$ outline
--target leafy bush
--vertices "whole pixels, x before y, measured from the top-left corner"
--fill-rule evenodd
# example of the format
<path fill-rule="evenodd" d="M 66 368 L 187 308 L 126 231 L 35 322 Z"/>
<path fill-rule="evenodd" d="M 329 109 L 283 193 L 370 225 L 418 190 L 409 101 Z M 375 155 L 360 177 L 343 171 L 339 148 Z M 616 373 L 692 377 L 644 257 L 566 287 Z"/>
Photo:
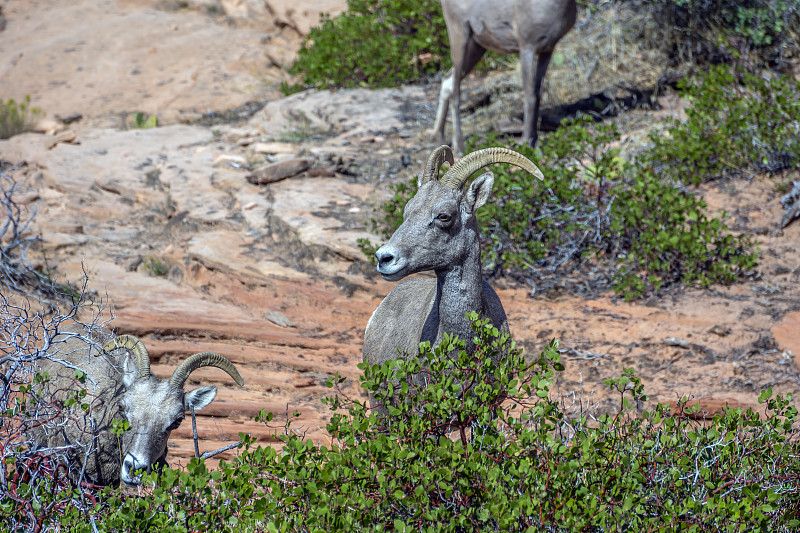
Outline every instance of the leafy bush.
<path fill-rule="evenodd" d="M 4 102 L 0 99 L 0 139 L 5 139 L 29 130 L 34 124 L 43 114 L 39 108 L 30 106 L 30 96 L 26 95 L 23 102 L 17 102 L 13 99 L 9 99 Z"/>
<path fill-rule="evenodd" d="M 653 8 L 655 16 L 667 33 L 666 38 L 655 36 L 670 47 L 676 60 L 692 59 L 710 63 L 751 60 L 777 67 L 784 67 L 793 53 L 800 52 L 800 43 L 796 29 L 800 20 L 800 10 L 796 1 L 786 0 L 636 0 Z"/>
<path fill-rule="evenodd" d="M 646 170 L 640 170 L 640 175 L 624 186 L 617 186 L 613 192 L 618 197 L 611 209 L 609 235 L 615 244 L 619 266 L 615 276 L 615 290 L 628 299 L 656 291 L 662 287 L 678 283 L 706 286 L 716 283 L 729 284 L 756 267 L 756 257 L 752 251 L 752 240 L 747 236 L 733 236 L 719 217 L 708 218 L 705 213 L 706 205 L 704 201 L 671 185 L 665 185 L 661 178 Z"/>
<path fill-rule="evenodd" d="M 721 219 L 706 215 L 704 201 L 654 173 L 645 160 L 626 161 L 612 145 L 620 139 L 614 124 L 592 126 L 585 120 L 565 124 L 543 141 L 540 150 L 517 144 L 514 149 L 527 156 L 545 170 L 545 182 L 534 180 L 526 173 L 503 166 L 494 166 L 494 199 L 478 212 L 483 243 L 482 258 L 485 273 L 490 276 L 505 273 L 523 282 L 534 284 L 545 275 L 586 267 L 600 267 L 617 292 L 629 300 L 677 284 L 708 286 L 713 283 L 729 283 L 757 266 L 750 239 L 745 236 L 733 236 Z M 408 199 L 416 193 L 416 180 L 396 186 L 394 197 L 379 208 L 379 217 L 372 222 L 387 238 L 402 222 L 402 210 Z M 485 142 L 477 145 L 474 138 L 468 142 L 468 151 L 499 144 L 496 136 L 490 135 Z M 359 244 L 366 255 L 373 256 L 375 245 L 362 239 Z"/>
<path fill-rule="evenodd" d="M 375 88 L 397 86 L 450 68 L 451 63 L 447 30 L 439 0 L 423 0 L 419 2 L 405 2 L 401 0 L 348 0 L 348 10 L 333 18 L 324 15 L 318 25 L 312 28 L 289 72 L 302 78 L 302 84 L 292 85 L 283 81 L 280 89 L 286 96 L 310 86 L 323 88 L 367 86 Z M 511 66 L 516 57 L 487 52 L 477 70 L 487 70 Z"/>
<path fill-rule="evenodd" d="M 694 421 L 684 398 L 673 412 L 665 404 L 635 412 L 648 401 L 642 385 L 631 369 L 605 383 L 619 397 L 618 412 L 598 415 L 582 412 L 570 414 L 558 401 L 552 384 L 561 368 L 555 340 L 530 363 L 492 325 L 471 316 L 479 350 L 469 357 L 459 339 L 448 338 L 435 349 L 421 344 L 419 357 L 364 368 L 361 386 L 392 406 L 389 418 L 378 418 L 363 402 L 335 396 L 326 401 L 332 416 L 327 428 L 332 440 L 329 445 L 315 445 L 284 426 L 283 449 L 261 448 L 248 438 L 236 460 L 221 463 L 219 471 L 208 471 L 202 461 L 192 460 L 184 473 L 170 470 L 146 478 L 154 486 L 143 499 L 106 491 L 92 515 L 99 530 L 190 531 L 474 531 L 627 531 L 706 532 L 793 531 L 800 525 L 800 468 L 795 409 L 787 399 L 764 390 L 758 399 L 766 411 L 763 417 L 752 410 L 729 409 L 705 422 Z M 92 532 L 86 518 L 70 506 L 61 516 L 62 531 Z M 411 376 L 422 372 L 429 381 L 426 388 L 417 386 Z M 457 384 L 464 380 L 472 386 L 468 394 Z M 506 353 L 498 364 L 491 363 L 497 353 Z"/>
<path fill-rule="evenodd" d="M 668 131 L 651 135 L 653 148 L 646 158 L 665 175 L 679 182 L 694 184 L 727 175 L 736 175 L 755 171 L 772 173 L 800 166 L 800 83 L 788 76 L 758 76 L 737 68 L 717 66 L 695 77 L 682 80 L 679 85 L 682 96 L 690 100 L 692 107 L 686 111 L 687 117 L 685 122 L 670 118 Z"/>
<path fill-rule="evenodd" d="M 305 85 L 323 88 L 364 86 L 379 87 L 394 86 L 449 67 L 450 60 L 447 33 L 439 0 L 423 0 L 419 2 L 407 2 L 400 0 L 348 0 L 348 10 L 334 18 L 323 16 L 319 24 L 312 29 L 301 47 L 296 61 L 289 71 L 293 74 L 300 75 Z M 294 88 L 286 86 L 283 92 L 291 92 Z"/>

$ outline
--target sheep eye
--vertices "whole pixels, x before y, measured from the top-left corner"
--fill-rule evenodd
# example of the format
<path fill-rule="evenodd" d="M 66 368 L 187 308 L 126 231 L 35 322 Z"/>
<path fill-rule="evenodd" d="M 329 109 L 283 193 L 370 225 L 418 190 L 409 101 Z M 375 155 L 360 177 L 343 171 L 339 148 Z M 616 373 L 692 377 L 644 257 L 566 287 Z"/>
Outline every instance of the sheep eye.
<path fill-rule="evenodd" d="M 184 419 L 185 418 L 178 418 L 169 426 L 168 430 L 172 431 L 173 430 L 177 429 L 181 424 Z"/>
<path fill-rule="evenodd" d="M 452 216 L 442 213 L 436 216 L 436 218 L 440 221 L 446 223 L 450 221 Z"/>

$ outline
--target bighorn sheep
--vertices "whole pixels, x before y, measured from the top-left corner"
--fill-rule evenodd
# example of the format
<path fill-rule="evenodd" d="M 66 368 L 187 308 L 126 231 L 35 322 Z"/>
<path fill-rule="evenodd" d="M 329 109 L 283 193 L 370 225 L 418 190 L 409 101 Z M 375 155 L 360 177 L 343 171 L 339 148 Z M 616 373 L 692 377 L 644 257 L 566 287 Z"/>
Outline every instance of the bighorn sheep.
<path fill-rule="evenodd" d="M 544 78 L 555 46 L 574 24 L 577 10 L 575 0 L 441 0 L 449 37 L 453 67 L 442 81 L 439 105 L 434 129 L 436 142 L 442 143 L 449 103 L 452 109 L 453 121 L 453 135 L 452 148 L 457 153 L 463 152 L 464 148 L 459 112 L 460 102 L 460 83 L 478 62 L 487 49 L 502 54 L 520 53 L 524 91 L 524 115 L 523 138 L 533 147 L 536 143 L 542 82 Z M 534 72 L 534 58 L 538 61 Z"/>
<path fill-rule="evenodd" d="M 167 442 L 171 432 L 183 421 L 185 412 L 202 409 L 216 397 L 216 386 L 204 386 L 185 393 L 184 384 L 193 371 L 206 365 L 223 369 L 241 386 L 244 382 L 233 364 L 223 356 L 209 352 L 195 354 L 180 363 L 169 379 L 160 379 L 151 374 L 149 353 L 138 338 L 128 335 L 115 337 L 107 330 L 98 326 L 89 328 L 76 323 L 63 328 L 52 341 L 38 367 L 50 376 L 50 380 L 40 385 L 42 396 L 49 403 L 37 413 L 34 421 L 37 425 L 26 432 L 37 445 L 53 449 L 68 449 L 67 461 L 85 469 L 85 480 L 101 485 L 117 484 L 120 479 L 127 485 L 139 485 L 141 477 L 134 472 L 166 465 Z M 77 404 L 86 403 L 91 407 L 87 413 L 64 406 L 65 401 L 83 388 L 88 394 Z M 111 432 L 113 422 L 125 418 L 131 427 L 120 438 Z M 85 384 L 76 381 L 76 369 L 85 373 Z"/>
<path fill-rule="evenodd" d="M 465 342 L 468 353 L 474 353 L 473 333 L 466 313 L 475 310 L 505 334 L 510 332 L 502 304 L 492 288 L 482 277 L 478 228 L 475 213 L 489 198 L 494 181 L 493 173 L 487 172 L 476 178 L 465 188 L 465 182 L 474 172 L 489 164 L 502 162 L 514 164 L 542 179 L 542 174 L 532 162 L 517 152 L 503 148 L 490 148 L 470 153 L 454 164 L 452 151 L 446 146 L 441 146 L 432 153 L 418 180 L 419 192 L 406 204 L 403 222 L 387 243 L 377 250 L 378 271 L 385 280 L 396 281 L 416 272 L 434 270 L 436 278 L 409 278 L 395 286 L 373 313 L 367 325 L 362 353 L 365 364 L 373 365 L 418 354 L 419 342 L 429 341 L 433 347 L 442 340 L 445 333 L 455 334 Z M 438 180 L 439 168 L 446 160 L 452 167 Z M 372 404 L 385 414 L 385 409 L 376 405 Z"/>

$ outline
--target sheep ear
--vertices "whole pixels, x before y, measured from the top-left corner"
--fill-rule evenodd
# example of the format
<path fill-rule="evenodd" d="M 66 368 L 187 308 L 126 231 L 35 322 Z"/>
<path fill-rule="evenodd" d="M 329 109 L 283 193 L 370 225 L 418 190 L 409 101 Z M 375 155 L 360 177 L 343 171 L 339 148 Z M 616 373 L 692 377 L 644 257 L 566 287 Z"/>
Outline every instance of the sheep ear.
<path fill-rule="evenodd" d="M 134 382 L 137 374 L 137 369 L 133 357 L 130 356 L 130 352 L 128 352 L 122 364 L 122 376 L 123 384 L 126 389 L 130 388 Z"/>
<path fill-rule="evenodd" d="M 186 411 L 190 411 L 193 406 L 195 411 L 198 411 L 210 404 L 215 399 L 217 392 L 217 386 L 205 386 L 191 391 L 185 394 L 184 399 L 184 407 Z"/>
<path fill-rule="evenodd" d="M 473 214 L 479 208 L 486 203 L 491 194 L 494 181 L 494 177 L 492 172 L 486 172 L 472 181 L 469 186 L 466 192 L 465 201 L 470 214 Z"/>

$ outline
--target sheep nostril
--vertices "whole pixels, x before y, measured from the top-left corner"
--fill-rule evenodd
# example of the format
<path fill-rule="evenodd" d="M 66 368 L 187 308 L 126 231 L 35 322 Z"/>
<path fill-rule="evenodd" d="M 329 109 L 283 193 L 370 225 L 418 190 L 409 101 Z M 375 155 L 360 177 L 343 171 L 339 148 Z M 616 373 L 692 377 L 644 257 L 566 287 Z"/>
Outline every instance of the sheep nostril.
<path fill-rule="evenodd" d="M 380 266 L 382 266 L 390 263 L 394 260 L 394 256 L 392 254 L 386 253 L 382 253 L 380 254 L 376 253 L 376 259 L 377 259 Z"/>

